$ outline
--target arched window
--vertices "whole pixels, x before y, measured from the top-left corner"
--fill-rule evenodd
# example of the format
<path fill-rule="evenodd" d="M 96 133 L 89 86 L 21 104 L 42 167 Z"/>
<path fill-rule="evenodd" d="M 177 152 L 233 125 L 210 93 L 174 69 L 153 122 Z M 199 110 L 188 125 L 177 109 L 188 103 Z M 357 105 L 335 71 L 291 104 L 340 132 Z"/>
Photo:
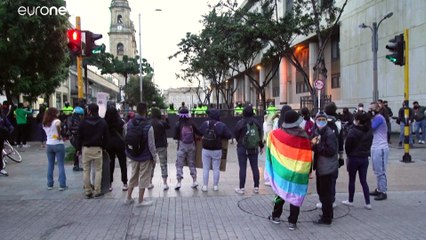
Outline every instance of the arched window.
<path fill-rule="evenodd" d="M 123 16 L 119 15 L 117 17 L 117 22 L 118 24 L 122 24 L 122 17 Z"/>
<path fill-rule="evenodd" d="M 117 55 L 124 55 L 124 45 L 122 43 L 118 43 L 117 46 Z"/>

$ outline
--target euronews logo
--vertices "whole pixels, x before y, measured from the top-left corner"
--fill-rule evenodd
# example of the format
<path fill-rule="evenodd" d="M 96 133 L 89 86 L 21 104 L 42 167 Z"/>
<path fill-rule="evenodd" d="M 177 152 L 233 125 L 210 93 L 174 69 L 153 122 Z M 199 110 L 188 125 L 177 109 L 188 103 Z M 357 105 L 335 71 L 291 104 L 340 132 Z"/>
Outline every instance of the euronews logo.
<path fill-rule="evenodd" d="M 50 6 L 52 7 L 44 6 L 20 6 L 17 10 L 18 14 L 22 16 L 26 16 L 25 15 L 29 16 L 38 15 L 47 16 L 58 15 L 62 15 L 62 16 L 67 14 L 67 10 L 65 6 L 55 7 L 57 6 Z"/>

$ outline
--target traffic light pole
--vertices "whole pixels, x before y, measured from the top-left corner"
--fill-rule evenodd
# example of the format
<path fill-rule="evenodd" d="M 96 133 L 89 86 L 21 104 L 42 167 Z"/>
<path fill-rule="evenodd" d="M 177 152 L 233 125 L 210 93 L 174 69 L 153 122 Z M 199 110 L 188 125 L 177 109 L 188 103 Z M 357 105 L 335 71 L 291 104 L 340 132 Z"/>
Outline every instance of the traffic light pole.
<path fill-rule="evenodd" d="M 78 57 L 77 55 L 77 76 L 78 94 L 78 101 L 80 102 L 83 98 L 83 88 L 82 69 L 82 62 L 83 58 L 80 54 Z M 80 18 L 78 15 L 76 18 L 76 29 L 80 31 L 81 29 L 81 23 Z"/>
<path fill-rule="evenodd" d="M 412 163 L 411 155 L 409 154 L 410 144 L 410 134 L 411 134 L 409 114 L 409 46 L 408 29 L 404 29 L 404 40 L 405 44 L 404 53 L 405 62 L 404 67 L 404 100 L 405 104 L 404 111 L 405 124 L 404 129 L 404 154 L 402 158 L 402 162 L 407 163 Z"/>

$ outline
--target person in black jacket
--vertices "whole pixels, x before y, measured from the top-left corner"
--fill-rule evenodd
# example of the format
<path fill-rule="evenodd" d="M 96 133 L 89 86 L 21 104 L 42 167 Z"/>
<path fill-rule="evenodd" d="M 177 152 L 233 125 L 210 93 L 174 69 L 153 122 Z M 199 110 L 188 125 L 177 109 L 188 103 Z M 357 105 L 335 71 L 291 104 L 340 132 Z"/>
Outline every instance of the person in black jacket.
<path fill-rule="evenodd" d="M 200 127 L 200 131 L 203 135 L 202 142 L 203 147 L 202 148 L 203 177 L 203 182 L 202 191 L 205 192 L 208 190 L 209 173 L 211 166 L 213 170 L 213 190 L 218 192 L 218 184 L 220 176 L 220 166 L 222 155 L 222 139 L 230 139 L 232 136 L 232 134 L 228 128 L 224 123 L 220 121 L 220 111 L 214 108 L 210 108 L 208 111 L 208 120 L 203 122 Z"/>
<path fill-rule="evenodd" d="M 321 204 L 322 212 L 323 213 L 320 219 L 314 222 L 316 224 L 322 224 L 329 225 L 332 223 L 333 215 L 333 203 L 334 199 L 333 190 L 333 180 L 337 173 L 339 165 L 338 160 L 338 141 L 336 136 L 332 129 L 327 125 L 327 114 L 320 112 L 316 116 L 315 121 L 316 127 L 314 131 L 314 136 L 311 141 L 313 146 L 312 149 L 314 153 L 314 170 L 316 170 L 316 184 L 317 190 Z"/>
<path fill-rule="evenodd" d="M 349 181 L 348 188 L 349 196 L 348 200 L 342 201 L 342 203 L 348 206 L 353 206 L 355 187 L 356 174 L 358 172 L 361 185 L 362 185 L 365 203 L 365 208 L 370 210 L 371 208 L 369 191 L 369 187 L 367 181 L 367 172 L 369 164 L 368 158 L 369 156 L 373 138 L 370 119 L 367 113 L 363 112 L 357 112 L 354 117 L 354 126 L 349 131 L 346 140 L 345 149 L 347 157 L 347 169 L 349 176 Z"/>
<path fill-rule="evenodd" d="M 164 191 L 169 189 L 167 182 L 168 175 L 167 162 L 167 145 L 168 147 L 167 139 L 166 130 L 171 128 L 170 127 L 167 115 L 162 120 L 161 112 L 159 108 L 155 107 L 151 109 L 151 123 L 154 130 L 155 143 L 158 155 L 160 160 L 160 164 L 161 172 L 163 180 L 163 185 L 162 187 Z M 154 175 L 155 164 L 154 162 L 154 166 L 152 170 L 151 183 L 148 189 L 152 189 L 154 186 L 152 183 L 152 179 Z"/>
<path fill-rule="evenodd" d="M 115 166 L 115 160 L 116 156 L 117 156 L 121 172 L 121 180 L 123 184 L 122 191 L 128 191 L 128 185 L 127 167 L 125 151 L 125 145 L 123 133 L 123 128 L 124 122 L 121 118 L 116 108 L 112 106 L 107 109 L 104 119 L 108 125 L 109 134 L 110 136 L 106 149 L 110 158 L 110 180 L 111 186 L 109 190 L 112 191 L 112 185 Z"/>
<path fill-rule="evenodd" d="M 246 106 L 243 111 L 243 118 L 237 122 L 234 131 L 234 135 L 237 141 L 237 152 L 239 167 L 239 187 L 235 189 L 235 193 L 243 195 L 245 192 L 246 170 L 247 166 L 247 159 L 249 160 L 252 171 L 253 176 L 254 186 L 253 193 L 259 193 L 259 174 L 258 161 L 259 147 L 262 154 L 264 146 L 262 139 L 263 139 L 263 129 L 259 122 L 254 118 L 254 114 L 252 106 Z M 249 124 L 253 124 L 257 127 L 259 138 L 258 145 L 253 149 L 248 149 L 244 144 L 244 138 L 248 129 Z"/>
<path fill-rule="evenodd" d="M 98 197 L 102 195 L 101 190 L 102 171 L 103 149 L 106 149 L 109 137 L 108 126 L 105 120 L 100 117 L 98 113 L 99 109 L 98 105 L 94 103 L 90 103 L 87 108 L 88 117 L 85 118 L 80 124 L 78 132 L 78 141 L 77 154 L 82 154 L 83 170 L 84 191 L 85 191 L 86 198 Z M 90 179 L 91 167 L 93 161 L 96 171 L 94 187 L 94 193 L 91 184 Z"/>

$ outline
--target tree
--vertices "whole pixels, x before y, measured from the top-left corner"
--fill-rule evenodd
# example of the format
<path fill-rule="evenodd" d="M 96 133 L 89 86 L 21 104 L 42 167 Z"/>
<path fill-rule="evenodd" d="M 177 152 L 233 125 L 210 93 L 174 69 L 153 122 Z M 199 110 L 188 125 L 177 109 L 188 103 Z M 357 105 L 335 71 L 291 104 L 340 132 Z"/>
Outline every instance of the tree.
<path fill-rule="evenodd" d="M 153 77 L 153 72 L 143 77 L 143 101 L 149 103 L 155 101 L 157 106 L 161 109 L 167 108 L 164 102 L 164 97 L 160 93 L 161 91 L 159 90 L 157 85 L 153 83 L 152 79 Z M 124 90 L 126 97 L 125 101 L 131 106 L 136 106 L 140 101 L 140 81 L 139 77 L 135 76 L 130 76 L 130 80 L 126 86 L 124 86 Z"/>
<path fill-rule="evenodd" d="M 56 15 L 21 15 L 17 14 L 17 9 L 21 6 L 27 6 L 31 9 L 36 6 L 40 6 L 40 1 L 32 0 L 18 0 L 14 1 L 0 1 L 0 90 L 3 90 L 7 98 L 10 102 L 21 94 L 26 95 L 28 99 L 33 100 L 38 96 L 43 94 L 48 95 L 54 93 L 56 88 L 60 86 L 61 82 L 67 79 L 69 62 L 68 51 L 66 45 L 66 31 L 69 25 L 68 16 Z M 51 1 L 43 1 L 43 5 L 47 7 L 57 6 L 55 7 L 65 6 L 64 0 L 53 0 Z"/>

